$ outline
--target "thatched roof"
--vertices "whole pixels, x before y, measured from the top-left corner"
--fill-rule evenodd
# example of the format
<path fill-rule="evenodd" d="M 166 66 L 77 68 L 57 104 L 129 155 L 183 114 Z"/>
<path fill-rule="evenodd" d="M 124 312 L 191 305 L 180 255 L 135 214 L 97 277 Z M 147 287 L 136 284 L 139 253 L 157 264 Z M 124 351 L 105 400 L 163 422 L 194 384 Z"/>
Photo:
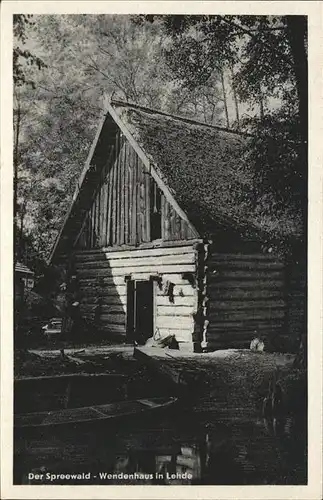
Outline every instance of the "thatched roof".
<path fill-rule="evenodd" d="M 158 170 L 165 183 L 173 193 L 176 200 L 202 235 L 214 232 L 215 225 L 234 228 L 246 234 L 265 233 L 281 237 L 298 237 L 301 233 L 300 220 L 293 210 L 277 213 L 268 206 L 268 197 L 265 196 L 266 210 L 259 205 L 251 209 L 250 198 L 253 194 L 253 172 L 246 168 L 243 158 L 248 147 L 248 135 L 174 116 L 121 102 L 111 102 L 112 106 L 127 128 Z"/>

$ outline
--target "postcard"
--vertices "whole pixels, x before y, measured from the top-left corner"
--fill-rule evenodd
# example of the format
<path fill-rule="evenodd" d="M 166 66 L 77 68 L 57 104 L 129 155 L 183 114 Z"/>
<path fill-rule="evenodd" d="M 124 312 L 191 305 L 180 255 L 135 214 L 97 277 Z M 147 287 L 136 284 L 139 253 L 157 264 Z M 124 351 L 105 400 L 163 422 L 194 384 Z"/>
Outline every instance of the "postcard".
<path fill-rule="evenodd" d="M 1 278 L 2 366 L 2 498 L 163 498 L 320 499 L 322 484 L 322 150 L 320 140 L 322 125 L 322 3 L 298 2 L 27 2 L 3 1 L 1 16 L 2 60 Z"/>

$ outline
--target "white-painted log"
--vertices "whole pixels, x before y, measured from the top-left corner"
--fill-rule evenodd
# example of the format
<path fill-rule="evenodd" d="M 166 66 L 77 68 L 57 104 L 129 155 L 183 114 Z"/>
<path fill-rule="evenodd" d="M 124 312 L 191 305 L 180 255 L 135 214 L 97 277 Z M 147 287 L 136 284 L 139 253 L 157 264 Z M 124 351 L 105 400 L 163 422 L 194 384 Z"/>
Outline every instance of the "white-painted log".
<path fill-rule="evenodd" d="M 163 273 L 175 274 L 187 272 L 195 272 L 195 264 L 169 265 L 158 264 L 157 261 L 155 265 L 147 266 L 125 267 L 116 268 L 98 269 L 86 269 L 78 271 L 78 275 L 82 278 L 91 277 L 100 277 L 121 276 L 130 275 L 133 273 L 145 273 L 158 274 L 156 273 L 165 274 Z"/>
<path fill-rule="evenodd" d="M 165 307 L 172 308 L 178 306 L 182 306 L 189 307 L 194 309 L 197 305 L 197 299 L 198 298 L 193 295 L 181 297 L 182 296 L 174 296 L 174 302 L 170 302 L 169 297 L 160 295 L 159 294 L 156 298 L 156 303 L 158 307 Z"/>
<path fill-rule="evenodd" d="M 189 330 L 193 331 L 194 324 L 193 317 L 189 317 L 179 316 L 176 317 L 162 316 L 157 315 L 156 320 L 156 326 L 159 328 L 169 328 L 179 330 Z"/>
<path fill-rule="evenodd" d="M 184 254 L 167 255 L 153 256 L 142 256 L 134 258 L 130 257 L 126 259 L 114 258 L 108 258 L 104 260 L 91 261 L 85 262 L 87 263 L 81 262 L 76 263 L 76 270 L 89 269 L 95 269 L 109 267 L 113 268 L 120 267 L 132 267 L 141 266 L 172 265 L 189 264 L 195 262 L 195 255 L 192 253 L 186 253 Z"/>
<path fill-rule="evenodd" d="M 178 246 L 168 246 L 156 248 L 139 248 L 133 247 L 133 249 L 117 250 L 112 247 L 107 252 L 107 249 L 88 251 L 84 251 L 75 253 L 76 262 L 82 262 L 98 260 L 121 259 L 152 257 L 168 256 L 190 254 L 194 254 L 193 244 L 184 246 L 180 246 L 180 242 L 176 242 Z"/>
<path fill-rule="evenodd" d="M 173 293 L 174 291 L 174 297 L 178 297 L 182 296 L 183 298 L 186 297 L 194 297 L 197 295 L 197 291 L 190 285 L 175 285 L 174 288 Z M 159 297 L 160 296 L 167 297 L 169 302 L 169 297 L 164 295 L 164 288 L 160 289 L 158 287 L 157 292 L 157 296 Z"/>
<path fill-rule="evenodd" d="M 177 318 L 180 316 L 186 316 L 191 317 L 194 312 L 194 306 L 175 306 L 174 304 L 170 306 L 161 306 L 157 305 L 157 315 L 160 316 L 168 316 L 172 317 Z"/>

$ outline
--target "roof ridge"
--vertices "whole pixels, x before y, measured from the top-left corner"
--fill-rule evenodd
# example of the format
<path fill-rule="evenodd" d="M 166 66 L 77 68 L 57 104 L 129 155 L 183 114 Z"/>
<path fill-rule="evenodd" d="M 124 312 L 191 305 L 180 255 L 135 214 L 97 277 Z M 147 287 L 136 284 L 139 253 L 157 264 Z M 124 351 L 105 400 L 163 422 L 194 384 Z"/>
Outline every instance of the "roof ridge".
<path fill-rule="evenodd" d="M 170 114 L 154 108 L 148 108 L 137 104 L 124 101 L 115 100 L 111 100 L 110 103 L 112 106 L 115 105 L 137 109 L 138 109 L 150 114 L 159 114 L 159 115 L 175 119 L 180 121 L 213 129 L 218 130 L 237 135 L 242 136 L 252 137 L 252 135 L 248 133 L 230 129 L 225 127 L 216 126 L 186 117 L 179 115 Z"/>

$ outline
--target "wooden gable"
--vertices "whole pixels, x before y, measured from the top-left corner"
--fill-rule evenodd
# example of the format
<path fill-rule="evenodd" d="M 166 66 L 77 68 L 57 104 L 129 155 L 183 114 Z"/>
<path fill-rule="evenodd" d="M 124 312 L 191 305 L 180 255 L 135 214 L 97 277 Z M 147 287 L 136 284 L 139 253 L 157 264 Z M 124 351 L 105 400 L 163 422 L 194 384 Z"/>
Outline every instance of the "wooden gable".
<path fill-rule="evenodd" d="M 161 243 L 167 241 L 189 240 L 199 237 L 198 233 L 183 211 L 151 162 L 133 138 L 110 104 L 107 109 L 107 113 L 103 116 L 73 197 L 72 204 L 53 248 L 49 261 L 52 262 L 74 249 L 87 249 L 126 245 L 135 246 L 158 239 Z M 156 232 L 153 227 L 154 212 L 160 219 L 160 230 Z"/>
<path fill-rule="evenodd" d="M 114 131 L 111 127 L 110 132 L 115 134 L 113 143 L 110 136 L 100 162 L 100 172 L 92 197 L 91 203 L 85 215 L 82 226 L 73 246 L 78 249 L 86 249 L 125 245 L 135 246 L 158 239 L 162 241 L 168 241 L 187 240 L 195 238 L 197 234 L 188 222 L 181 217 L 151 174 L 151 169 L 146 166 L 123 133 L 118 127 Z"/>

